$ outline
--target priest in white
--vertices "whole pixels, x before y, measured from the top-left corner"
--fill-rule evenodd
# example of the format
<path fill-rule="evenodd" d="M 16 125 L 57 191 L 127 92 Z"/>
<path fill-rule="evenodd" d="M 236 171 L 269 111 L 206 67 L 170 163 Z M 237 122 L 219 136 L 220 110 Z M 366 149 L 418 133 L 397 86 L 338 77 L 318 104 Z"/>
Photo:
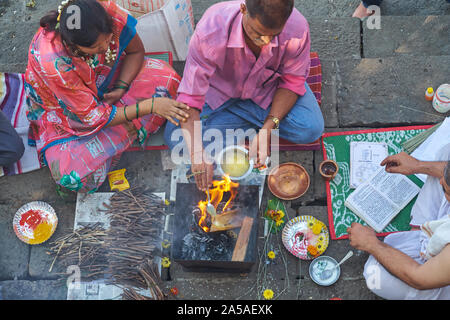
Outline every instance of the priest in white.
<path fill-rule="evenodd" d="M 408 175 L 415 174 L 427 174 L 427 179 L 412 209 L 411 231 L 394 233 L 387 236 L 383 242 L 378 239 L 373 229 L 354 222 L 348 229 L 350 244 L 357 249 L 368 252 L 370 256 L 365 265 L 364 274 L 368 288 L 382 298 L 399 300 L 404 299 L 426 300 L 439 299 L 450 300 L 450 144 L 446 144 L 437 154 L 436 161 L 421 161 L 403 152 L 386 158 L 380 165 L 386 166 L 386 172 Z"/>

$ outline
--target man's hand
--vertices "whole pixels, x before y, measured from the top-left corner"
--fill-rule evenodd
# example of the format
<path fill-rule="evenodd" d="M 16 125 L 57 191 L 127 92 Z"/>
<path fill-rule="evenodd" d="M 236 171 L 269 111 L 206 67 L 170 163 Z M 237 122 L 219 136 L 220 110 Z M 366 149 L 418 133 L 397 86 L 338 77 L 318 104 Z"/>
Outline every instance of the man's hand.
<path fill-rule="evenodd" d="M 126 92 L 124 89 L 115 89 L 105 94 L 104 95 L 103 102 L 108 103 L 106 104 L 112 105 L 118 102 Z"/>
<path fill-rule="evenodd" d="M 379 241 L 374 230 L 369 227 L 353 222 L 351 227 L 347 228 L 347 233 L 349 234 L 350 244 L 352 246 L 356 249 L 371 253 L 372 248 L 377 245 Z"/>
<path fill-rule="evenodd" d="M 213 164 L 212 162 L 208 162 L 203 160 L 201 163 L 197 163 L 193 161 L 192 160 L 191 170 L 194 175 L 197 186 L 199 190 L 204 191 L 211 187 L 212 183 L 213 175 Z"/>
<path fill-rule="evenodd" d="M 385 171 L 391 173 L 397 173 L 405 175 L 411 175 L 417 173 L 421 162 L 413 157 L 404 152 L 402 152 L 396 155 L 390 156 L 383 160 L 380 165 L 382 166 L 386 166 Z"/>
<path fill-rule="evenodd" d="M 249 149 L 249 158 L 254 160 L 254 167 L 257 168 L 261 167 L 265 164 L 267 159 L 270 155 L 270 130 L 262 128 L 259 132 L 253 139 L 250 144 Z"/>

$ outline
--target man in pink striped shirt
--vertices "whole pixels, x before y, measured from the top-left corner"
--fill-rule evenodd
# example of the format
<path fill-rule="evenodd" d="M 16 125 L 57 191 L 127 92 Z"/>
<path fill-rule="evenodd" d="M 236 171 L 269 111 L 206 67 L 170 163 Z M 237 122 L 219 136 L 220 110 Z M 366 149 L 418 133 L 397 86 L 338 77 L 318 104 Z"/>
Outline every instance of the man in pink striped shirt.
<path fill-rule="evenodd" d="M 250 156 L 255 159 L 256 166 L 261 166 L 269 155 L 270 133 L 274 128 L 280 137 L 295 143 L 309 143 L 318 139 L 322 134 L 324 126 L 322 113 L 315 97 L 306 82 L 310 66 L 310 39 L 308 23 L 301 13 L 293 7 L 293 0 L 242 0 L 221 2 L 210 7 L 199 22 L 191 40 L 183 78 L 179 88 L 177 100 L 190 106 L 188 121 L 181 123 L 182 133 L 176 132 L 178 127 L 168 122 L 165 133 L 166 142 L 171 149 L 185 141 L 191 160 L 193 172 L 204 172 L 196 176 L 197 186 L 204 191 L 212 182 L 212 166 L 203 152 L 207 142 L 204 135 L 194 133 L 199 122 L 203 133 L 210 129 L 220 130 L 227 138 L 231 129 L 256 129 L 259 133 L 253 137 L 249 145 Z"/>

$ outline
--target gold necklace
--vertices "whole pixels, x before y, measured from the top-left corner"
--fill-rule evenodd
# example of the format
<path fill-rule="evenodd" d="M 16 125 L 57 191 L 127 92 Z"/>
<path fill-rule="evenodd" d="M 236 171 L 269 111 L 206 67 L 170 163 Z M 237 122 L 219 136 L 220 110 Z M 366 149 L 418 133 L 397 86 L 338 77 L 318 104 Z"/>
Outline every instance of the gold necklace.
<path fill-rule="evenodd" d="M 110 63 L 115 61 L 117 57 L 117 50 L 115 49 L 111 49 L 111 45 L 114 46 L 116 42 L 112 41 L 111 41 L 110 45 L 105 53 L 105 62 L 109 64 Z M 89 57 L 89 59 L 82 58 L 90 67 L 95 69 L 99 64 L 100 62 L 97 54 L 94 55 Z"/>

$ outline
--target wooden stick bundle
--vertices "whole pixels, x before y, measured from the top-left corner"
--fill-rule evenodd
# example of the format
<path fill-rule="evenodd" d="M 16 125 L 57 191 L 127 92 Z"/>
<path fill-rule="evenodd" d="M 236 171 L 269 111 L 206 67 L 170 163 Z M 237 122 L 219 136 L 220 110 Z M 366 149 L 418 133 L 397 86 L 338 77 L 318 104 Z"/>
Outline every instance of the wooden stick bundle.
<path fill-rule="evenodd" d="M 57 259 L 59 259 L 63 267 L 67 267 L 71 265 L 77 265 L 83 271 L 82 278 L 85 280 L 98 278 L 104 271 L 108 264 L 106 257 L 106 252 L 103 246 L 106 233 L 99 223 L 94 225 L 85 227 L 62 237 L 53 242 L 47 254 L 54 256 L 54 258 L 48 272 L 51 272 Z"/>
<path fill-rule="evenodd" d="M 116 194 L 113 196 L 106 212 L 110 217 L 110 229 L 108 230 L 104 245 L 107 250 L 107 257 L 109 264 L 109 273 L 112 275 L 111 280 L 114 284 L 126 286 L 131 284 L 136 287 L 141 288 L 146 288 L 149 286 L 139 272 L 139 268 L 156 255 L 159 255 L 159 244 L 161 241 L 161 234 L 165 204 L 160 198 L 139 188 L 134 188 Z"/>
<path fill-rule="evenodd" d="M 135 187 L 124 191 L 115 193 L 111 198 L 109 205 L 104 204 L 106 208 L 105 212 L 110 218 L 110 228 L 105 230 L 98 224 L 82 228 L 60 238 L 51 244 L 48 254 L 54 256 L 49 272 L 51 272 L 57 258 L 63 266 L 78 265 L 82 271 L 82 281 L 108 277 L 108 283 L 126 288 L 123 298 L 136 299 L 143 298 L 130 287 L 150 289 L 153 299 L 163 299 L 164 295 L 158 285 L 159 273 L 152 262 L 155 255 L 160 255 L 159 247 L 163 225 L 163 219 L 165 204 L 163 200 L 139 187 Z"/>

